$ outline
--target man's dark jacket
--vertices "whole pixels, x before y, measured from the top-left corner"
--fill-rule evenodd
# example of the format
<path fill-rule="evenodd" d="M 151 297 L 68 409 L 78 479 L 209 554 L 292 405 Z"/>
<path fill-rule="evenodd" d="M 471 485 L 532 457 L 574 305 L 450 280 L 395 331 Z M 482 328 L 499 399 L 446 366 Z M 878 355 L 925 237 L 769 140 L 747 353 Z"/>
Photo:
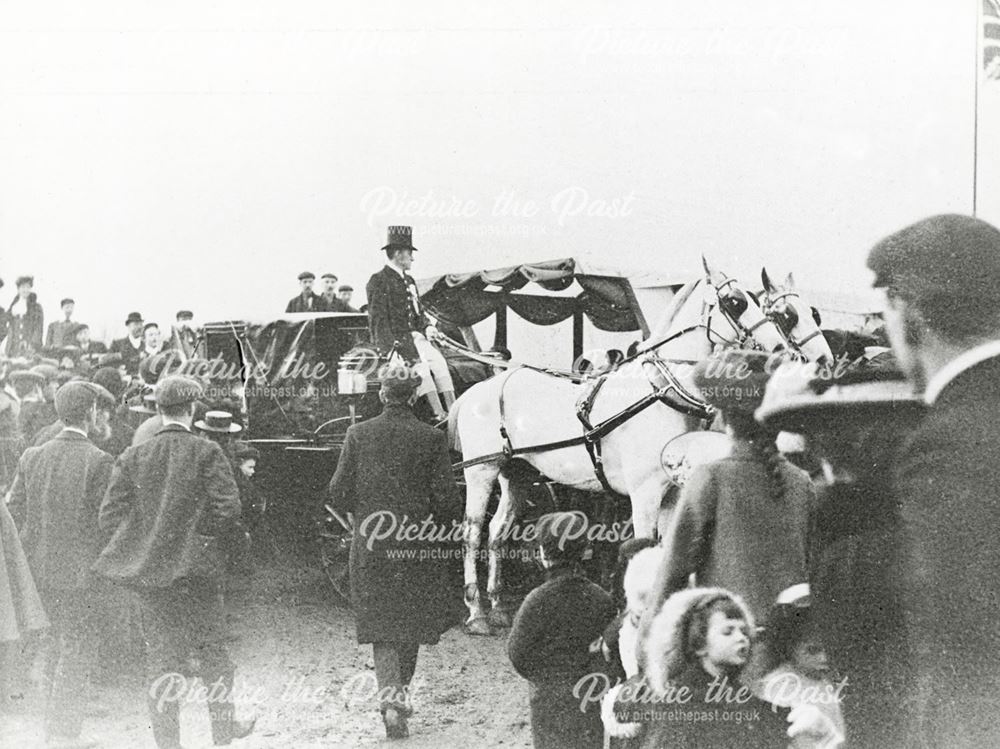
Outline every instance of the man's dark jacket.
<path fill-rule="evenodd" d="M 428 533 L 445 533 L 451 541 L 457 541 L 461 507 L 452 472 L 445 434 L 418 420 L 408 406 L 388 405 L 381 415 L 348 429 L 335 474 L 328 487 L 333 508 L 354 514 L 355 530 L 350 557 L 351 587 L 358 643 L 394 641 L 434 644 L 451 623 L 448 618 L 448 598 L 454 591 L 445 578 L 447 570 L 441 552 L 456 551 L 456 544 L 431 540 L 399 540 L 395 531 L 390 538 L 381 538 L 395 523 L 399 533 L 427 523 Z"/>
<path fill-rule="evenodd" d="M 314 312 L 324 311 L 322 299 L 318 294 L 310 293 L 307 298 L 300 294 L 290 300 L 287 305 L 285 312 L 289 313 Z"/>
<path fill-rule="evenodd" d="M 109 350 L 112 354 L 117 353 L 121 355 L 122 361 L 128 374 L 135 375 L 138 373 L 139 363 L 142 358 L 144 346 L 142 344 L 137 348 L 132 345 L 130 338 L 127 336 L 122 338 L 113 340 Z"/>
<path fill-rule="evenodd" d="M 111 538 L 94 567 L 95 571 L 112 580 L 136 587 L 165 587 L 195 574 L 192 564 L 197 549 L 206 536 L 224 535 L 233 531 L 240 519 L 239 492 L 229 463 L 219 445 L 194 434 L 180 425 L 167 424 L 149 441 L 128 449 L 119 457 L 100 510 L 100 528 Z"/>
<path fill-rule="evenodd" d="M 103 547 L 98 522 L 98 512 L 111 476 L 114 459 L 94 445 L 88 438 L 76 432 L 64 430 L 44 445 L 27 449 L 20 460 L 10 502 L 12 514 L 24 517 L 19 534 L 37 585 L 43 589 L 79 589 L 87 586 L 91 567 Z"/>
<path fill-rule="evenodd" d="M 410 289 L 416 290 L 416 283 L 409 273 L 403 276 L 386 265 L 382 270 L 372 275 L 366 287 L 368 303 L 369 325 L 372 341 L 379 351 L 387 355 L 397 340 L 400 345 L 398 349 L 401 356 L 411 362 L 419 358 L 410 333 L 414 331 L 424 333 L 429 321 L 421 309 L 415 309 Z"/>
<path fill-rule="evenodd" d="M 900 565 L 902 602 L 910 661 L 915 669 L 917 684 L 911 695 L 916 714 L 914 745 L 961 747 L 1000 746 L 1000 568 L 1000 460 L 1000 356 L 974 365 L 947 384 L 902 450 L 894 482 L 903 528 Z"/>

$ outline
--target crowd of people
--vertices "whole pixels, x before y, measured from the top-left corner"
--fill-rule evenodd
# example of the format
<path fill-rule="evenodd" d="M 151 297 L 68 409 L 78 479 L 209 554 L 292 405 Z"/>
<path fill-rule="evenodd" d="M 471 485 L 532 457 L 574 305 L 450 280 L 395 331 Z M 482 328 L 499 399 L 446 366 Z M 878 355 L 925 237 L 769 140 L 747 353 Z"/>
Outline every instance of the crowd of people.
<path fill-rule="evenodd" d="M 614 587 L 608 592 L 582 574 L 591 519 L 573 510 L 544 514 L 533 534 L 546 580 L 528 594 L 515 615 L 506 645 L 512 666 L 526 681 L 533 742 L 539 749 L 600 747 L 978 747 L 998 744 L 1000 554 L 990 535 L 1000 520 L 996 459 L 1000 430 L 1000 230 L 975 218 L 949 215 L 927 218 L 888 237 L 872 248 L 867 261 L 887 299 L 885 323 L 894 356 L 842 369 L 790 361 L 774 370 L 772 357 L 751 350 L 723 349 L 694 368 L 694 383 L 734 445 L 728 457 L 696 467 L 683 486 L 662 539 L 633 539 L 622 544 Z M 80 737 L 85 710 L 71 696 L 85 679 L 105 610 L 93 604 L 101 580 L 125 586 L 139 603 L 147 646 L 149 715 L 157 747 L 179 747 L 178 704 L 163 699 L 164 679 L 198 677 L 231 688 L 235 667 L 227 653 L 220 584 L 227 545 L 235 549 L 246 543 L 246 519 L 253 514 L 253 449 L 236 441 L 241 426 L 231 413 L 205 407 L 202 383 L 157 365 L 138 314 L 129 316 L 130 346 L 139 354 L 89 371 L 50 361 L 2 360 L 0 487 L 10 498 L 0 509 L 0 634 L 7 642 L 48 626 L 52 634 L 46 731 L 51 746 L 92 746 Z M 372 536 L 371 521 L 387 512 L 419 529 L 449 527 L 463 515 L 445 433 L 416 417 L 413 406 L 434 387 L 449 408 L 453 398 L 435 373 L 434 335 L 407 271 L 413 251 L 410 227 L 391 227 L 387 266 L 368 282 L 373 341 L 390 362 L 381 371 L 382 414 L 350 427 L 328 492 L 330 505 L 352 524 L 351 594 L 359 643 L 371 644 L 385 734 L 391 739 L 406 739 L 420 645 L 434 644 L 455 621 L 441 537 L 421 531 Z M 42 320 L 26 281 L 8 315 L 8 335 L 37 342 Z M 209 704 L 215 744 L 227 744 L 252 732 L 254 722 L 237 720 L 231 699 Z M 802 435 L 811 458 L 784 455 L 777 447 L 780 432 Z M 52 338 L 71 331 L 72 306 Z M 143 424 L 127 419 L 146 410 Z"/>

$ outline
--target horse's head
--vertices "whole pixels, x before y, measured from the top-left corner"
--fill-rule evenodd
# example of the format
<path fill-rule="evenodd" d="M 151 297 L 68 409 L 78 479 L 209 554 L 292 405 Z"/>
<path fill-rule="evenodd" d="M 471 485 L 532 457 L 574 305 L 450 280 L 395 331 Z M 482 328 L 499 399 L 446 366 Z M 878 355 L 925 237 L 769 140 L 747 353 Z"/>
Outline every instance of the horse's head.
<path fill-rule="evenodd" d="M 783 351 L 786 347 L 786 341 L 773 321 L 768 318 L 754 296 L 735 279 L 727 276 L 711 266 L 703 256 L 706 284 L 710 291 L 707 300 L 712 312 L 708 326 L 708 334 L 713 343 L 734 344 L 743 347 L 758 347 L 769 353 Z"/>
<path fill-rule="evenodd" d="M 789 273 L 784 283 L 776 287 L 767 273 L 766 269 L 762 269 L 761 278 L 765 293 L 764 310 L 768 317 L 774 321 L 794 352 L 808 360 L 820 362 L 833 360 L 833 354 L 827 341 L 820 330 L 820 316 L 816 309 L 804 303 L 795 288 L 793 275 Z"/>

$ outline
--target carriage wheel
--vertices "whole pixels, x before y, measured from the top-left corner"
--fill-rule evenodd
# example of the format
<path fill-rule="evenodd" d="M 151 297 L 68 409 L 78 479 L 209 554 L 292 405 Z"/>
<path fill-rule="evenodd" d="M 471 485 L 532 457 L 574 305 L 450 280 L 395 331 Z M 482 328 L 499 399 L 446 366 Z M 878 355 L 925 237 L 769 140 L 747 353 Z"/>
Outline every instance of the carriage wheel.
<path fill-rule="evenodd" d="M 336 535 L 323 533 L 320 540 L 320 551 L 322 568 L 340 602 L 346 605 L 350 605 L 350 572 L 349 563 L 351 539 L 345 535 Z"/>

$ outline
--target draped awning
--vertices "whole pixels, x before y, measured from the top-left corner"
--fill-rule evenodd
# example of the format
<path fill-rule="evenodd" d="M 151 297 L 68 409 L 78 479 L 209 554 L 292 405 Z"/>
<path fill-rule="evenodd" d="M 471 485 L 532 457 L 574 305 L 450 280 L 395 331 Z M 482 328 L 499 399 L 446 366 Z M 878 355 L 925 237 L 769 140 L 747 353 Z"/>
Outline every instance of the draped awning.
<path fill-rule="evenodd" d="M 579 310 L 597 329 L 615 332 L 646 331 L 646 324 L 627 276 L 619 271 L 587 267 L 573 257 L 467 273 L 450 274 L 417 281 L 423 304 L 439 319 L 458 326 L 470 326 L 507 307 L 532 324 L 551 325 L 570 319 Z M 573 294 L 574 281 L 578 287 Z"/>

